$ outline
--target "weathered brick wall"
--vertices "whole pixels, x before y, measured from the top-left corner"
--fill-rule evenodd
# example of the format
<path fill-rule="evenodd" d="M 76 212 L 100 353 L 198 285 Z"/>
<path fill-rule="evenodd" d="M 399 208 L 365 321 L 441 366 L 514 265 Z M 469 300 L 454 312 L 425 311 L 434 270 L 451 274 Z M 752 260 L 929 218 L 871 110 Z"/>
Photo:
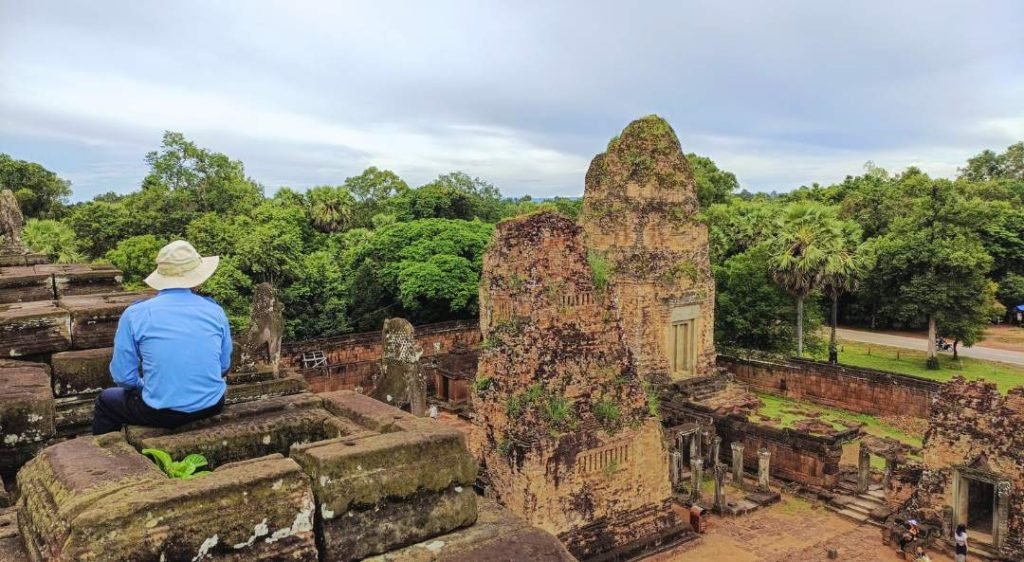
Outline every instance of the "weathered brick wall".
<path fill-rule="evenodd" d="M 832 436 L 819 436 L 791 429 L 780 429 L 754 423 L 739 415 L 719 415 L 704 407 L 691 403 L 685 409 L 696 415 L 704 414 L 713 418 L 716 431 L 723 440 L 721 449 L 726 456 L 731 454 L 731 443 L 738 440 L 744 443 L 744 465 L 750 471 L 756 472 L 758 465 L 758 451 L 763 448 L 771 451 L 770 472 L 773 477 L 827 489 L 837 486 L 839 479 L 839 468 L 843 444 L 856 437 L 858 432 L 854 429 Z"/>
<path fill-rule="evenodd" d="M 1024 560 L 1024 387 L 1012 388 L 1006 396 L 1002 395 L 994 384 L 980 381 L 968 382 L 958 376 L 944 386 L 932 407 L 922 455 L 923 460 L 920 481 L 908 506 L 919 511 L 923 519 L 943 523 L 953 500 L 954 476 L 958 468 L 985 474 L 994 479 L 1009 482 L 1006 550 L 1002 554 L 1013 560 Z"/>
<path fill-rule="evenodd" d="M 645 387 L 624 344 L 614 299 L 595 285 L 579 225 L 560 215 L 545 212 L 500 223 L 484 260 L 480 295 L 481 331 L 484 336 L 477 378 L 478 393 L 472 394 L 475 430 L 491 483 L 499 500 L 533 525 L 558 535 L 578 558 L 588 558 L 639 543 L 650 544 L 682 530 L 668 506 L 671 498 L 667 455 L 660 424 L 649 409 Z"/>
<path fill-rule="evenodd" d="M 283 346 L 281 362 L 298 370 L 306 378 L 313 392 L 323 392 L 354 389 L 358 387 L 367 388 L 378 373 L 383 351 L 381 331 L 351 334 L 339 337 L 288 343 Z M 416 327 L 416 340 L 423 350 L 422 361 L 449 353 L 454 350 L 474 349 L 480 344 L 480 331 L 477 323 L 473 321 L 450 321 Z M 328 366 L 324 368 L 302 369 L 302 354 L 309 351 L 323 351 L 327 359 Z"/>
<path fill-rule="evenodd" d="M 932 401 L 943 386 L 939 383 L 911 376 L 873 370 L 846 367 L 815 361 L 793 359 L 781 362 L 747 359 L 718 355 L 718 365 L 734 374 L 737 381 L 751 385 L 755 389 L 792 398 L 808 400 L 820 404 L 873 415 L 908 415 L 926 419 Z"/>

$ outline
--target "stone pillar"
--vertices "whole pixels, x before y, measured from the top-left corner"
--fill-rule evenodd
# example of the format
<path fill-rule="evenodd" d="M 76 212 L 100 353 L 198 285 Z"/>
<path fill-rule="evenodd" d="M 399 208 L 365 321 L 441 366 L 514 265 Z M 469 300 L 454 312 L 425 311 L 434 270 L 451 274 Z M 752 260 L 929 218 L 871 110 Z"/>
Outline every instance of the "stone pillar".
<path fill-rule="evenodd" d="M 861 493 L 865 493 L 869 490 L 870 484 L 870 478 L 871 472 L 870 461 L 871 453 L 867 446 L 862 441 L 859 446 L 859 455 L 857 492 Z"/>
<path fill-rule="evenodd" d="M 883 478 L 883 489 L 888 490 L 890 481 L 894 472 L 897 468 L 897 464 L 895 460 L 891 458 L 885 458 L 885 470 Z"/>
<path fill-rule="evenodd" d="M 1005 480 L 998 482 L 995 487 L 996 497 L 996 510 L 993 531 L 993 542 L 997 551 L 1001 551 L 1006 545 L 1008 534 L 1008 524 L 1010 496 L 1012 492 L 1012 482 Z"/>
<path fill-rule="evenodd" d="M 720 513 L 724 512 L 726 508 L 725 489 L 725 475 L 727 471 L 723 465 L 719 463 L 714 467 L 715 485 L 714 510 Z"/>
<path fill-rule="evenodd" d="M 711 468 L 717 468 L 720 464 L 720 454 L 721 442 L 722 440 L 720 436 L 716 435 L 712 440 L 711 451 Z"/>
<path fill-rule="evenodd" d="M 734 484 L 742 488 L 744 487 L 744 459 L 743 455 L 744 449 L 744 444 L 740 441 L 731 441 L 733 480 Z"/>
<path fill-rule="evenodd" d="M 701 458 L 700 451 L 701 453 L 700 441 L 701 433 L 699 429 L 691 435 L 690 446 L 690 459 L 697 459 Z"/>
<path fill-rule="evenodd" d="M 703 461 L 699 458 L 691 459 L 691 502 L 699 502 L 701 498 L 701 486 L 703 478 Z"/>
<path fill-rule="evenodd" d="M 426 383 L 420 368 L 419 360 L 423 352 L 415 338 L 414 328 L 407 320 L 399 318 L 390 318 L 385 320 L 382 332 L 383 348 L 380 371 L 373 381 L 374 387 L 370 394 L 377 399 L 398 407 L 409 404 L 412 415 L 421 417 L 426 415 Z"/>
<path fill-rule="evenodd" d="M 762 492 L 766 492 L 770 491 L 770 460 L 771 454 L 770 450 L 764 449 L 760 449 L 758 452 L 758 489 Z"/>
<path fill-rule="evenodd" d="M 705 467 L 708 467 L 710 470 L 711 464 L 710 459 L 708 459 L 710 451 L 710 446 L 709 441 L 710 432 L 707 430 L 703 430 L 699 432 L 700 438 L 700 448 L 701 458 L 705 460 Z M 705 444 L 709 444 L 708 450 L 705 450 Z"/>
<path fill-rule="evenodd" d="M 680 452 L 676 451 L 672 451 L 670 454 L 670 478 L 673 491 L 679 488 L 680 482 L 680 476 L 682 460 L 682 456 Z"/>

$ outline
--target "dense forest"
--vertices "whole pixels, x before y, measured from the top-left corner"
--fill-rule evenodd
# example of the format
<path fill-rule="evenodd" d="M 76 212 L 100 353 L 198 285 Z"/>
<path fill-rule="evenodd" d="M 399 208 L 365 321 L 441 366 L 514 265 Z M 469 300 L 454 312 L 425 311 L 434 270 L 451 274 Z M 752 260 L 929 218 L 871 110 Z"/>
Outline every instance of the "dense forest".
<path fill-rule="evenodd" d="M 42 166 L 0 154 L 0 185 L 13 190 L 28 220 L 23 237 L 30 246 L 59 262 L 108 261 L 124 271 L 127 285 L 137 287 L 152 268 L 156 250 L 172 239 L 185 238 L 204 254 L 223 256 L 219 271 L 201 289 L 224 305 L 236 330 L 244 327 L 252 285 L 267 280 L 277 286 L 286 305 L 287 338 L 295 340 L 377 329 L 388 316 L 403 316 L 417 323 L 475 317 L 481 260 L 496 221 L 548 207 L 576 217 L 580 199 L 507 198 L 492 184 L 458 171 L 443 175 L 414 188 L 393 172 L 372 167 L 335 185 L 317 186 L 303 193 L 284 186 L 268 197 L 264 187 L 246 175 L 243 163 L 195 145 L 180 134 L 168 132 L 159 149 L 144 156 L 150 173 L 128 194 L 106 193 L 86 202 L 70 204 L 71 184 Z M 824 345 L 817 329 L 831 313 L 842 322 L 877 327 L 931 327 L 940 335 L 970 346 L 986 325 L 1007 315 L 1007 308 L 1024 302 L 1024 142 L 998 153 L 987 149 L 966 162 L 955 180 L 932 178 L 914 167 L 893 174 L 868 162 L 862 173 L 836 184 L 804 186 L 784 194 L 753 194 L 741 190 L 736 177 L 701 155 L 687 154 L 696 178 L 703 219 L 709 226 L 717 287 L 716 339 L 719 345 L 787 353 Z"/>

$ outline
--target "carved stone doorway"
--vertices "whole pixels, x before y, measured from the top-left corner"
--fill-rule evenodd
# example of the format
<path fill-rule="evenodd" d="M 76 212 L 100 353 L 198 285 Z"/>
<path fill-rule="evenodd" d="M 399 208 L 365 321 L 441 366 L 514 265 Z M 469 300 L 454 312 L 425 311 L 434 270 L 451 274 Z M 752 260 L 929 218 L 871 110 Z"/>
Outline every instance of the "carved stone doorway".
<path fill-rule="evenodd" d="M 1008 532 L 1009 498 L 1012 491 L 1011 482 L 988 470 L 978 469 L 986 464 L 982 461 L 970 467 L 960 467 L 954 472 L 952 505 L 953 525 L 961 523 L 967 525 L 975 541 L 992 545 L 997 549 L 1002 547 Z"/>

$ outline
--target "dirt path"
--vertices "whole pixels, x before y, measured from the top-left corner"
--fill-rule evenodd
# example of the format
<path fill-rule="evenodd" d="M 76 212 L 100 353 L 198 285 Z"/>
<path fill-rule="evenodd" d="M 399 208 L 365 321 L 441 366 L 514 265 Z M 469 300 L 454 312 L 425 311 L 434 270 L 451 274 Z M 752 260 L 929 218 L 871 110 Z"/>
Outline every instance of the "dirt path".
<path fill-rule="evenodd" d="M 877 527 L 853 523 L 826 509 L 797 498 L 786 497 L 782 503 L 741 518 L 714 518 L 708 532 L 696 547 L 686 546 L 646 558 L 643 562 L 683 562 L 698 561 L 733 562 L 829 562 L 826 549 L 832 547 L 839 549 L 838 560 L 849 562 L 901 562 L 894 548 L 881 544 L 881 531 Z M 953 562 L 950 556 L 929 550 L 932 562 Z"/>
<path fill-rule="evenodd" d="M 846 340 L 923 351 L 927 351 L 927 338 L 916 334 L 898 335 L 891 333 L 875 332 L 845 328 L 837 328 L 838 338 Z M 1024 351 L 1014 351 L 978 346 L 967 348 L 959 348 L 959 355 L 966 357 L 1019 365 L 1024 365 Z"/>

